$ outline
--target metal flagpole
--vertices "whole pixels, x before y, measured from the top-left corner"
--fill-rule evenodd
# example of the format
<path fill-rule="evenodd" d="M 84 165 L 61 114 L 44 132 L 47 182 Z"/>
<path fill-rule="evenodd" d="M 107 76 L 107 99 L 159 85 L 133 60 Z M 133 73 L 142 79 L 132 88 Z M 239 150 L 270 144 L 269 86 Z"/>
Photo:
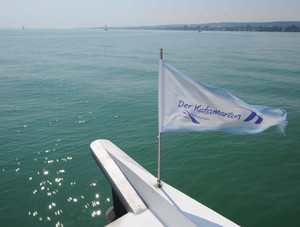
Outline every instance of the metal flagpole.
<path fill-rule="evenodd" d="M 161 134 L 159 131 L 158 136 L 158 171 L 157 182 L 156 187 L 160 188 L 162 187 L 160 177 L 160 164 L 161 148 Z"/>
<path fill-rule="evenodd" d="M 158 131 L 158 169 L 157 182 L 156 187 L 160 188 L 162 187 L 161 183 L 160 174 L 160 163 L 161 159 L 160 161 L 161 157 L 160 159 L 161 153 L 161 134 L 159 129 Z M 163 49 L 161 49 L 159 50 L 160 56 L 160 60 L 164 59 L 163 58 Z"/>

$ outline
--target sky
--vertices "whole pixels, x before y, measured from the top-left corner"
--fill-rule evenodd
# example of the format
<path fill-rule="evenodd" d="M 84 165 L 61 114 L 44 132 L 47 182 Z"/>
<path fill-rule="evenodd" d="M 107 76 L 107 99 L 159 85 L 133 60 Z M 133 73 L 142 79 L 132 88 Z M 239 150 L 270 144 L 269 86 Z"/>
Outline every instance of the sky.
<path fill-rule="evenodd" d="M 118 27 L 152 25 L 187 24 L 198 24 L 216 22 L 260 22 L 283 21 L 300 21 L 300 0 L 0 0 L 0 28 L 20 28 L 24 26 L 27 28 L 71 28 L 94 27 L 102 27 L 106 24 L 109 27 Z"/>

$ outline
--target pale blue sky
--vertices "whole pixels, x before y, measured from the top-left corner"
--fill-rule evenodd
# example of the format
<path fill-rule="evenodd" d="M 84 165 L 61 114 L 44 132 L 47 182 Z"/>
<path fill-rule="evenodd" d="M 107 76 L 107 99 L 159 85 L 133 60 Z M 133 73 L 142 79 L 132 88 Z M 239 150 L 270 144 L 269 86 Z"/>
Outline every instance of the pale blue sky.
<path fill-rule="evenodd" d="M 281 21 L 300 21 L 300 0 L 105 0 L 4 0 L 0 0 L 0 28 L 18 28 L 24 26 L 30 28 L 64 28 L 87 27 L 101 27 L 106 24 L 112 27 L 121 26 L 157 25 L 168 24 L 193 24 L 215 22 L 258 22 Z"/>

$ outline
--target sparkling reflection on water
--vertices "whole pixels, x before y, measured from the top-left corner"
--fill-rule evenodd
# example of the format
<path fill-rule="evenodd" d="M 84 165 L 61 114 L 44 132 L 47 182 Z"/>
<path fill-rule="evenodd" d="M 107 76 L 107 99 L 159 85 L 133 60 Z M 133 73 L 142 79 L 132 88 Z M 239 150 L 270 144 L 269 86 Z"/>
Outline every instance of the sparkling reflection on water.
<path fill-rule="evenodd" d="M 42 152 L 37 152 L 35 158 L 33 158 L 33 165 L 38 166 L 42 166 L 42 168 L 33 173 L 28 179 L 32 185 L 33 190 L 32 193 L 32 200 L 38 202 L 36 203 L 29 204 L 28 216 L 34 220 L 37 220 L 41 222 L 55 222 L 55 226 L 64 226 L 64 220 L 59 218 L 71 209 L 74 209 L 74 206 L 81 207 L 84 213 L 89 213 L 91 218 L 95 218 L 101 215 L 102 212 L 100 208 L 101 203 L 100 200 L 100 193 L 96 193 L 92 196 L 87 196 L 85 191 L 77 187 L 77 182 L 67 177 L 69 169 L 66 169 L 72 164 L 65 164 L 73 161 L 72 156 L 67 156 L 55 155 L 58 149 L 54 148 L 52 149 L 48 149 Z M 97 186 L 97 181 L 91 181 L 87 187 L 94 188 Z M 62 139 L 57 139 L 57 144 L 54 146 L 58 147 Z M 37 201 L 47 201 L 47 208 L 44 203 L 40 203 Z M 104 200 L 108 203 L 111 201 L 109 197 Z M 15 170 L 17 172 L 21 171 L 19 167 Z M 72 192 L 68 196 L 65 191 Z M 21 166 L 20 161 L 16 165 Z M 66 166 L 65 170 L 63 166 Z"/>

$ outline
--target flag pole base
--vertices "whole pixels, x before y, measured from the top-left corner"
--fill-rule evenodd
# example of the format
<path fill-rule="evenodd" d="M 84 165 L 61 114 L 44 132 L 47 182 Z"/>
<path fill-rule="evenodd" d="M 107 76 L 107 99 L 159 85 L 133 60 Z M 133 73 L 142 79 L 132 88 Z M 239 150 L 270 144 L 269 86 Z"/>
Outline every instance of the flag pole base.
<path fill-rule="evenodd" d="M 157 180 L 157 183 L 155 185 L 156 188 L 162 188 L 162 184 L 160 180 Z"/>

